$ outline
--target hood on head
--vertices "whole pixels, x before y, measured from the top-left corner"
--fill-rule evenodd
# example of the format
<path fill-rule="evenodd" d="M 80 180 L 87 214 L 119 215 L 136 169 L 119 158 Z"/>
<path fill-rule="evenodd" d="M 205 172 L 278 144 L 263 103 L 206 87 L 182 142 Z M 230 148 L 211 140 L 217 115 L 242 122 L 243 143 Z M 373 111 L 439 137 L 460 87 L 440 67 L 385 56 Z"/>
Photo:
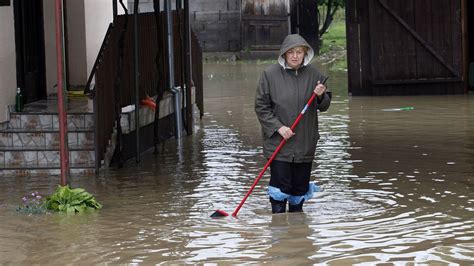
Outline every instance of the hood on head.
<path fill-rule="evenodd" d="M 295 47 L 300 46 L 304 46 L 308 48 L 308 50 L 303 61 L 303 66 L 304 66 L 308 65 L 314 56 L 314 51 L 312 48 L 306 41 L 303 37 L 298 34 L 292 34 L 287 36 L 286 36 L 281 46 L 278 58 L 278 62 L 282 67 L 287 68 L 284 57 L 283 56 L 287 51 Z"/>

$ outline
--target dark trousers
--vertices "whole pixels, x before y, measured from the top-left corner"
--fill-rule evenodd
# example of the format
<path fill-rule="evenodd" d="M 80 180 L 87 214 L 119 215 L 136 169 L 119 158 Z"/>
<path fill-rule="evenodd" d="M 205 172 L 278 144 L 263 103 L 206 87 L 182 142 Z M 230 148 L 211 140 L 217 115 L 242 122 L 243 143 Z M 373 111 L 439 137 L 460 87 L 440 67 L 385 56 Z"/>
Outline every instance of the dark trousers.
<path fill-rule="evenodd" d="M 312 166 L 312 162 L 304 163 L 294 163 L 274 160 L 270 165 L 271 175 L 269 185 L 280 189 L 284 193 L 296 196 L 301 196 L 306 194 L 309 189 L 309 184 Z"/>

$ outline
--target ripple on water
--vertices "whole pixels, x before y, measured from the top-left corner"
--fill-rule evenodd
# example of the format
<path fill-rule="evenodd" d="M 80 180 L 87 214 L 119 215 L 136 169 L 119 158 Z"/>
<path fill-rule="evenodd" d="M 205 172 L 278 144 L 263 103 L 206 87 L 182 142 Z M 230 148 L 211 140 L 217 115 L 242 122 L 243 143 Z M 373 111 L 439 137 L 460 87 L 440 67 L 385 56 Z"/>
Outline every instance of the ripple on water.
<path fill-rule="evenodd" d="M 65 260 L 73 264 L 200 264 L 263 263 L 297 265 L 328 264 L 340 265 L 390 263 L 395 264 L 473 264 L 474 250 L 474 201 L 472 177 L 473 131 L 471 125 L 474 112 L 465 96 L 421 97 L 347 97 L 347 73 L 330 73 L 334 96 L 331 108 L 320 116 L 320 138 L 311 178 L 323 190 L 303 205 L 306 213 L 271 215 L 266 188 L 268 172 L 262 179 L 241 209 L 237 218 L 210 219 L 210 215 L 218 208 L 232 214 L 265 163 L 262 157 L 261 131 L 253 109 L 253 97 L 258 76 L 266 65 L 236 63 L 231 64 L 206 65 L 205 83 L 206 93 L 204 118 L 198 122 L 195 135 L 183 138 L 181 147 L 174 139 L 163 142 L 157 154 L 147 153 L 140 165 L 128 164 L 125 169 L 105 171 L 95 178 L 73 178 L 72 185 L 84 187 L 96 196 L 105 207 L 96 214 L 84 216 L 20 216 L 12 210 L 24 193 L 33 189 L 43 193 L 54 190 L 58 181 L 56 177 L 0 179 L 0 264 L 64 264 Z M 417 106 L 414 112 L 383 112 L 379 110 L 401 106 Z"/>

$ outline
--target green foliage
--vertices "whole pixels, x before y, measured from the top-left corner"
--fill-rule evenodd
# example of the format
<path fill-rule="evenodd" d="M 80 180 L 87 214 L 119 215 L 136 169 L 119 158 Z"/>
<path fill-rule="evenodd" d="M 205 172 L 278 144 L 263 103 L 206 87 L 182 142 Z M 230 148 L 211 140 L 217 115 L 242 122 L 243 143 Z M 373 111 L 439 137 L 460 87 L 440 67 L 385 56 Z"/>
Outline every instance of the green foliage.
<path fill-rule="evenodd" d="M 345 5 L 345 1 L 343 0 L 326 0 L 318 2 L 317 15 L 319 23 L 319 27 L 318 31 L 320 37 L 326 34 L 329 27 L 332 23 L 338 10 L 343 9 Z"/>
<path fill-rule="evenodd" d="M 337 7 L 338 8 L 344 8 L 345 6 L 345 0 L 332 0 L 332 5 Z M 319 0 L 318 2 L 318 6 L 328 6 L 328 1 L 330 0 Z"/>
<path fill-rule="evenodd" d="M 320 54 L 326 53 L 330 51 L 337 50 L 346 49 L 346 26 L 344 18 L 338 19 L 333 22 L 330 28 L 326 34 L 322 38 L 323 40 L 322 45 L 320 48 Z"/>
<path fill-rule="evenodd" d="M 329 64 L 331 70 L 336 71 L 347 71 L 346 48 L 346 26 L 344 14 L 344 10 L 338 10 L 335 15 L 335 19 L 326 34 L 322 37 L 322 44 L 320 48 L 320 59 L 327 64 Z"/>
<path fill-rule="evenodd" d="M 339 58 L 336 60 L 330 65 L 330 69 L 333 71 L 347 71 L 347 61 L 345 56 L 340 58 Z"/>
<path fill-rule="evenodd" d="M 81 188 L 72 189 L 68 186 L 58 186 L 58 187 L 54 194 L 46 198 L 45 205 L 47 209 L 53 211 L 57 212 L 72 213 L 82 213 L 88 210 L 99 209 L 103 206 L 97 202 L 93 195 L 87 192 Z"/>

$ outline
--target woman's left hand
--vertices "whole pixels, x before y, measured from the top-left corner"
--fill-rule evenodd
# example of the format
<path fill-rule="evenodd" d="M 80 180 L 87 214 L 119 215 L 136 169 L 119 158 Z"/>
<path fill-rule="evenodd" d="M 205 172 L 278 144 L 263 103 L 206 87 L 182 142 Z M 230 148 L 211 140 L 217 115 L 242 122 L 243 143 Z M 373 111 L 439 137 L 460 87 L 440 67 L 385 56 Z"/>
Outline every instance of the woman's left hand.
<path fill-rule="evenodd" d="M 315 88 L 314 91 L 314 92 L 318 97 L 322 96 L 325 92 L 326 90 L 326 86 L 318 81 L 318 83 Z"/>

